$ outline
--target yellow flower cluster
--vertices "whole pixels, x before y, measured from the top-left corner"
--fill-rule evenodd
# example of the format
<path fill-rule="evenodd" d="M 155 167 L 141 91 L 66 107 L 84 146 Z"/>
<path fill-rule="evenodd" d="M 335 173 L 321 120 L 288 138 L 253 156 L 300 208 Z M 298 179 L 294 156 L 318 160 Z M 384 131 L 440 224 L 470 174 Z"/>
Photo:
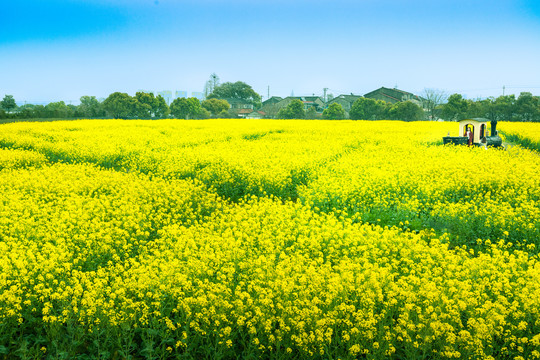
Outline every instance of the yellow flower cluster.
<path fill-rule="evenodd" d="M 0 149 L 0 170 L 7 168 L 15 168 L 36 166 L 40 166 L 47 163 L 47 158 L 43 154 L 31 151 L 8 149 Z"/>
<path fill-rule="evenodd" d="M 525 123 L 507 122 L 503 123 L 504 131 L 501 135 L 505 140 L 514 145 L 520 145 L 526 148 L 538 151 L 540 151 L 540 123 Z"/>
<path fill-rule="evenodd" d="M 288 358 L 449 359 L 540 358 L 540 277 L 539 246 L 540 159 L 537 153 L 515 147 L 509 151 L 441 145 L 441 137 L 458 125 L 454 123 L 322 121 L 106 121 L 3 124 L 0 145 L 0 208 L 0 357 L 75 358 L 82 354 L 97 358 Z"/>
<path fill-rule="evenodd" d="M 506 133 L 510 133 L 519 135 L 525 138 L 531 139 L 532 140 L 538 142 L 540 141 L 540 123 L 534 123 L 512 122 L 502 122 L 497 126 L 500 128 Z"/>

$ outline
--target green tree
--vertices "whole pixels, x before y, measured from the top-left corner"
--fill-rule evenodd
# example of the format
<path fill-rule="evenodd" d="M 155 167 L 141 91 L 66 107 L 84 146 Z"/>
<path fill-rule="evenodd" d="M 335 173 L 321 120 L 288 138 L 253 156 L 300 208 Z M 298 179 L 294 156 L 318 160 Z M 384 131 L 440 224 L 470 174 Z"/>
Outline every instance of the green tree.
<path fill-rule="evenodd" d="M 529 92 L 521 92 L 520 95 L 516 101 L 516 111 L 520 120 L 528 122 L 535 121 L 540 121 L 540 104 L 539 97 L 533 95 Z"/>
<path fill-rule="evenodd" d="M 11 95 L 5 95 L 2 101 L 0 101 L 0 108 L 4 109 L 7 113 L 14 111 L 17 107 L 16 102 L 13 96 Z"/>
<path fill-rule="evenodd" d="M 160 95 L 158 95 L 155 99 L 154 103 L 153 104 L 152 109 L 154 117 L 159 118 L 165 118 L 169 115 L 170 111 L 169 107 L 166 102 L 164 98 Z"/>
<path fill-rule="evenodd" d="M 109 116 L 116 119 L 133 117 L 136 110 L 136 100 L 127 94 L 119 92 L 116 92 L 109 95 L 103 102 L 103 107 Z"/>
<path fill-rule="evenodd" d="M 230 105 L 226 100 L 222 100 L 213 98 L 211 99 L 205 100 L 201 102 L 201 106 L 205 109 L 209 111 L 211 115 L 216 116 L 220 115 L 223 111 L 227 111 L 230 107 Z"/>
<path fill-rule="evenodd" d="M 45 107 L 45 111 L 47 115 L 48 118 L 68 118 L 73 116 L 73 112 L 72 109 L 67 106 L 63 101 L 58 101 L 60 102 L 52 102 L 46 105 Z"/>
<path fill-rule="evenodd" d="M 82 96 L 80 99 L 80 104 L 78 108 L 78 111 L 81 116 L 88 118 L 94 118 L 104 116 L 104 111 L 101 103 L 97 100 L 95 96 Z"/>
<path fill-rule="evenodd" d="M 135 105 L 135 115 L 139 118 L 151 118 L 153 114 L 153 105 L 155 100 L 154 94 L 150 93 L 140 92 L 136 92 L 134 99 L 136 100 Z"/>
<path fill-rule="evenodd" d="M 389 104 L 384 101 L 361 97 L 356 100 L 351 107 L 349 115 L 350 119 L 359 120 L 378 120 L 383 119 L 386 115 L 386 110 Z"/>
<path fill-rule="evenodd" d="M 324 110 L 322 115 L 324 119 L 337 120 L 341 119 L 345 119 L 345 111 L 340 103 L 332 103 Z"/>
<path fill-rule="evenodd" d="M 156 98 L 153 93 L 137 92 L 135 96 L 136 104 L 136 116 L 140 118 L 150 118 L 155 117 L 162 118 L 167 116 L 169 112 L 169 108 L 164 98 L 159 94 Z"/>
<path fill-rule="evenodd" d="M 424 113 L 421 107 L 414 103 L 410 101 L 400 102 L 396 103 L 389 109 L 388 114 L 390 118 L 396 120 L 409 121 L 413 121 L 422 120 L 424 116 Z"/>
<path fill-rule="evenodd" d="M 466 115 L 468 104 L 466 100 L 464 100 L 461 94 L 452 94 L 448 99 L 447 103 L 443 105 L 441 114 L 444 119 L 451 121 L 455 121 L 462 120 Z"/>
<path fill-rule="evenodd" d="M 302 101 L 297 99 L 295 99 L 290 102 L 286 107 L 281 109 L 278 113 L 277 117 L 281 119 L 303 119 L 305 116 L 304 105 Z"/>
<path fill-rule="evenodd" d="M 319 118 L 318 114 L 316 110 L 315 106 L 311 106 L 305 111 L 305 115 L 304 118 L 307 119 L 315 119 Z"/>
<path fill-rule="evenodd" d="M 202 107 L 200 101 L 196 98 L 192 97 L 190 98 L 178 98 L 174 100 L 170 106 L 170 110 L 172 115 L 176 118 L 180 119 L 184 119 L 197 118 L 201 116 L 202 112 Z"/>
<path fill-rule="evenodd" d="M 241 81 L 234 82 L 236 83 L 227 82 L 217 86 L 214 88 L 212 93 L 208 95 L 207 99 L 239 99 L 251 104 L 256 108 L 260 107 L 261 101 L 261 96 L 253 90 L 251 86 Z"/>
<path fill-rule="evenodd" d="M 515 116 L 516 112 L 516 102 L 515 95 L 511 94 L 513 95 L 500 96 L 495 99 L 494 104 L 494 111 L 496 114 L 496 120 L 503 121 L 512 121 L 516 120 Z"/>

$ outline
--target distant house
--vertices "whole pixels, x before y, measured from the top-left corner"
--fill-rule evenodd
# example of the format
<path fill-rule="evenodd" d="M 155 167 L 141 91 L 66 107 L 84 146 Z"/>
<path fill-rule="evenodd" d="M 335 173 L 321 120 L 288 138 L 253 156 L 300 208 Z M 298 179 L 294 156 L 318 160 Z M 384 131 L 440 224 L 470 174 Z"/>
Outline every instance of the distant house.
<path fill-rule="evenodd" d="M 343 94 L 336 97 L 332 99 L 327 102 L 327 106 L 333 103 L 337 103 L 340 104 L 347 113 L 351 111 L 350 110 L 354 102 L 358 99 L 362 97 L 361 95 L 352 95 L 354 94 L 347 95 Z"/>
<path fill-rule="evenodd" d="M 382 87 L 364 95 L 364 97 L 378 100 L 382 100 L 394 104 L 400 102 L 410 101 L 424 108 L 424 99 L 417 95 L 401 90 L 395 88 L 393 89 Z"/>
<path fill-rule="evenodd" d="M 264 107 L 267 106 L 271 106 L 276 104 L 282 100 L 283 100 L 283 98 L 278 96 L 273 96 L 268 99 L 262 102 L 262 106 Z"/>
<path fill-rule="evenodd" d="M 250 109 L 239 109 L 237 113 L 238 117 L 249 119 L 260 119 L 264 118 L 266 114 L 262 111 L 257 111 Z"/>
<path fill-rule="evenodd" d="M 307 111 L 313 107 L 317 113 L 322 113 L 325 107 L 325 104 L 322 98 L 318 96 L 301 96 L 297 97 L 293 96 L 289 96 L 275 104 L 279 108 L 277 109 L 285 108 L 288 104 L 294 100 L 301 100 L 304 105 L 304 110 Z"/>
<path fill-rule="evenodd" d="M 234 110 L 239 109 L 249 109 L 253 110 L 254 108 L 253 104 L 249 101 L 244 100 L 235 98 L 227 98 L 226 101 L 230 104 L 230 108 Z"/>

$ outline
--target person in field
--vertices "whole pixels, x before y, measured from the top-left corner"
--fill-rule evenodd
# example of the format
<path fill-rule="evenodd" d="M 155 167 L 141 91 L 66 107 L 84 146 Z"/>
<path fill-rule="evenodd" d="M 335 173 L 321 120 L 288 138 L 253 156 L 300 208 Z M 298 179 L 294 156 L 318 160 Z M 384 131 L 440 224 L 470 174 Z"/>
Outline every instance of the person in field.
<path fill-rule="evenodd" d="M 473 132 L 469 129 L 471 128 L 467 127 L 466 135 L 468 139 L 468 146 L 472 146 L 473 144 Z"/>

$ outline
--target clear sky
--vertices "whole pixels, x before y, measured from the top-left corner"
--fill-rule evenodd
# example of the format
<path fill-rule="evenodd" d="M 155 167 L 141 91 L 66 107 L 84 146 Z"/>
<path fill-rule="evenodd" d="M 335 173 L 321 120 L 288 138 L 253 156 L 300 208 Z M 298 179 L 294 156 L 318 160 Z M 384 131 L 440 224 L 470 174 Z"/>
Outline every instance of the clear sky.
<path fill-rule="evenodd" d="M 506 94 L 528 91 L 540 96 L 540 0 L 528 0 L 250 0 L 2 0 L 0 8 L 0 97 L 10 93 L 18 102 L 77 101 L 83 95 L 105 97 L 116 90 L 132 94 L 141 89 L 201 92 L 211 73 L 216 73 L 222 82 L 245 81 L 266 99 L 269 86 L 271 96 L 322 94 L 325 87 L 334 95 L 345 93 L 364 94 L 382 86 L 398 88 L 419 94 L 425 88 L 435 88 L 472 98 L 502 95 L 504 85 Z"/>

